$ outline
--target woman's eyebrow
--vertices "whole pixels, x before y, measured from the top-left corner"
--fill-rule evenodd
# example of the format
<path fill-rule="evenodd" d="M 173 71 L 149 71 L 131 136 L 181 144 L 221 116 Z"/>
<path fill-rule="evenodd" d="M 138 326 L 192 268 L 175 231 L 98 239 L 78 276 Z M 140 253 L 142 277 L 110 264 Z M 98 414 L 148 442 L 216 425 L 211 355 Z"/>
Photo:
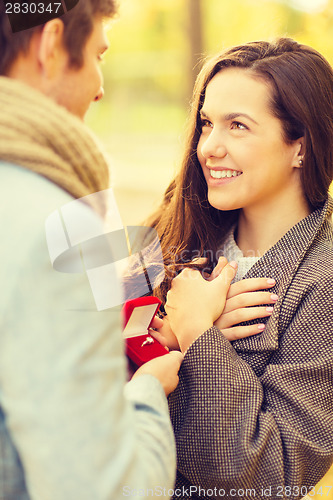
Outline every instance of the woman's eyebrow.
<path fill-rule="evenodd" d="M 223 119 L 226 121 L 234 120 L 241 117 L 244 117 L 248 119 L 257 125 L 259 124 L 252 117 L 246 113 L 240 112 L 234 112 L 223 116 Z M 209 118 L 205 111 L 201 109 L 200 112 L 200 116 L 209 119 Z"/>
<path fill-rule="evenodd" d="M 257 125 L 259 124 L 252 117 L 246 113 L 240 112 L 233 112 L 235 113 L 230 113 L 224 116 L 224 119 L 228 121 L 231 120 L 233 120 L 237 118 L 244 117 L 248 119 Z"/>
<path fill-rule="evenodd" d="M 200 116 L 208 119 L 209 118 L 207 114 L 201 109 L 200 112 Z"/>

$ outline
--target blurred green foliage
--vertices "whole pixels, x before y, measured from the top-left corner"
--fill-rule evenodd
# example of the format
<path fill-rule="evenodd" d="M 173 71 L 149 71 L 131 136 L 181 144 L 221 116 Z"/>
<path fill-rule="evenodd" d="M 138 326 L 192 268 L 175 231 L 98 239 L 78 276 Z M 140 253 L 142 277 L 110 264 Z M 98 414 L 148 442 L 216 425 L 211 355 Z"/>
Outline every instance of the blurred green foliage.
<path fill-rule="evenodd" d="M 189 96 L 188 85 L 192 73 L 198 71 L 202 57 L 217 52 L 229 46 L 257 39 L 270 39 L 280 35 L 290 36 L 317 49 L 333 63 L 333 0 L 328 0 L 324 9 L 317 12 L 305 12 L 292 7 L 290 2 L 258 0 L 155 0 L 120 0 L 120 12 L 117 20 L 113 22 L 109 34 L 111 46 L 106 58 L 104 68 L 106 94 L 103 107 L 110 105 L 116 112 L 110 119 L 109 125 L 117 130 L 124 127 L 128 130 L 164 130 L 175 126 L 174 120 L 183 120 L 183 113 L 175 111 L 177 107 L 187 109 Z M 194 68 L 190 67 L 191 47 L 189 34 L 191 30 L 189 14 L 191 3 L 200 2 L 203 39 L 202 54 L 196 54 L 199 64 Z M 304 5 L 311 5 L 311 0 L 303 0 Z M 142 112 L 142 107 L 147 107 L 149 113 Z M 312 0 L 312 4 L 316 5 L 316 0 Z M 97 112 L 94 117 L 99 120 Z"/>

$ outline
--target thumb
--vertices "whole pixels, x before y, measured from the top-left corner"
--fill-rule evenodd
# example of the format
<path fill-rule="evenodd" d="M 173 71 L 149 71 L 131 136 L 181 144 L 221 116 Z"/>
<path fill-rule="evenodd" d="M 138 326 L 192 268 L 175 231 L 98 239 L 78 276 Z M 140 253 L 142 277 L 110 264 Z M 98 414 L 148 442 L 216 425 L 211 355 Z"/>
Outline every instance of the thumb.
<path fill-rule="evenodd" d="M 232 261 L 225 265 L 220 273 L 212 282 L 212 284 L 214 284 L 214 282 L 219 289 L 220 293 L 221 291 L 227 294 L 228 291 L 232 281 L 236 274 L 237 266 L 238 266 L 236 261 Z"/>
<path fill-rule="evenodd" d="M 172 356 L 177 364 L 180 366 L 183 360 L 184 356 L 180 351 L 170 351 L 168 354 L 168 356 Z"/>
<path fill-rule="evenodd" d="M 220 274 L 223 269 L 228 263 L 227 259 L 223 256 L 219 257 L 217 265 L 216 265 L 211 274 L 208 280 L 208 281 L 212 281 L 214 279 Z"/>

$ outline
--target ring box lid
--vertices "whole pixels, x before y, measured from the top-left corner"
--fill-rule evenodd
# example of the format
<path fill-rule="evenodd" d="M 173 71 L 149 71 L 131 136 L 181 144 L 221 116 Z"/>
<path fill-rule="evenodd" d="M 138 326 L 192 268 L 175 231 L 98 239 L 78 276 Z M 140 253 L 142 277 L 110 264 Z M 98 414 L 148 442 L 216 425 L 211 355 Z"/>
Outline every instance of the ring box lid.
<path fill-rule="evenodd" d="M 130 300 L 125 303 L 123 311 L 124 313 L 124 328 L 123 332 L 124 338 L 129 338 L 146 335 L 151 324 L 162 302 L 157 297 L 141 297 L 136 299 Z"/>

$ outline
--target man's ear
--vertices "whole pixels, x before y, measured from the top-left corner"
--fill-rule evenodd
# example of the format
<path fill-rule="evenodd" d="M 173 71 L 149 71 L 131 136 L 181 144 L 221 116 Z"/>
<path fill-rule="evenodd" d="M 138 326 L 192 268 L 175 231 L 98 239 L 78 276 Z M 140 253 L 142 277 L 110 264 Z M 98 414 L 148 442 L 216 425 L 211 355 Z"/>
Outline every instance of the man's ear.
<path fill-rule="evenodd" d="M 302 168 L 303 166 L 305 150 L 305 140 L 303 136 L 295 141 L 295 146 L 296 146 L 295 150 L 295 154 L 293 164 L 292 166 L 296 168 Z"/>
<path fill-rule="evenodd" d="M 58 71 L 66 65 L 68 57 L 65 49 L 63 43 L 64 25 L 60 18 L 56 18 L 46 23 L 42 31 L 40 38 L 38 50 L 38 62 L 45 78 L 50 79 L 55 77 Z"/>

